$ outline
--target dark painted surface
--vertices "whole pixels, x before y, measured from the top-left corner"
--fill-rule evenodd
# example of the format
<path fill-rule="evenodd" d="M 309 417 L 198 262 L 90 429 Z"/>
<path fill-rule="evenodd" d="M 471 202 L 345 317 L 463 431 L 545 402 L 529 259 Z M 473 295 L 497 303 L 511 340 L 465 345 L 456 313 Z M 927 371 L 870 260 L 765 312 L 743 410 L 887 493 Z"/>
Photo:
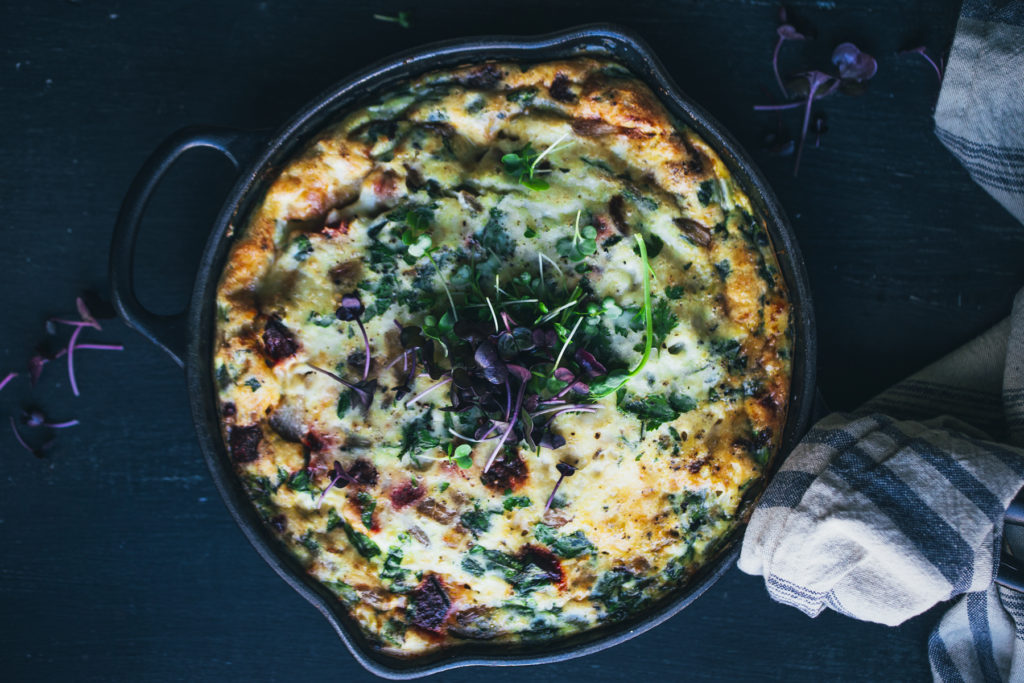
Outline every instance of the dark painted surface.
<path fill-rule="evenodd" d="M 74 295 L 84 288 L 104 289 L 109 234 L 122 196 L 145 156 L 168 132 L 190 123 L 274 128 L 316 93 L 351 71 L 399 49 L 438 39 L 494 32 L 538 33 L 589 21 L 618 21 L 647 37 L 682 87 L 732 130 L 759 162 L 789 211 L 808 263 L 819 321 L 821 390 L 835 407 L 848 407 L 968 339 L 1006 314 L 1012 295 L 1024 282 L 1024 231 L 977 187 L 930 133 L 937 85 L 928 65 L 893 55 L 898 48 L 923 42 L 944 49 L 952 38 L 957 2 L 793 2 L 797 14 L 818 26 L 818 41 L 784 48 L 784 72 L 825 65 L 832 45 L 850 39 L 880 58 L 880 71 L 865 97 L 823 101 L 830 128 L 819 149 L 808 149 L 799 179 L 791 176 L 791 159 L 772 158 L 759 150 L 761 135 L 775 128 L 775 115 L 752 113 L 751 104 L 776 101 L 769 59 L 774 40 L 775 10 L 772 2 L 502 2 L 374 3 L 196 2 L 52 2 L 0 6 L 0 192 L 6 248 L 0 254 L 0 373 L 23 367 L 49 315 L 72 312 Z M 37 402 L 56 418 L 77 417 L 84 424 L 62 435 L 46 461 L 21 451 L 0 423 L 0 661 L 11 680 L 207 679 L 360 680 L 363 675 L 320 616 L 266 567 L 242 537 L 219 500 L 192 437 L 182 376 L 164 355 L 118 323 L 90 338 L 126 342 L 124 354 L 82 353 L 77 360 L 82 398 L 72 399 L 62 365 L 49 366 L 34 393 L 20 381 L 0 393 L 3 415 Z M 769 601 L 760 581 L 733 570 L 693 606 L 654 631 L 607 652 L 559 665 L 485 672 L 493 680 L 708 678 L 731 680 L 927 679 L 926 640 L 938 610 L 893 630 L 826 614 L 815 620 Z M 146 302 L 170 312 L 183 303 L 202 238 L 231 180 L 231 169 L 215 153 L 199 152 L 178 165 L 152 206 L 141 243 L 139 285 Z M 371 20 L 373 12 L 414 11 L 411 31 Z M 443 680 L 471 680 L 484 672 L 470 669 L 445 675 Z M 791 132 L 799 123 L 795 115 L 783 118 Z"/>

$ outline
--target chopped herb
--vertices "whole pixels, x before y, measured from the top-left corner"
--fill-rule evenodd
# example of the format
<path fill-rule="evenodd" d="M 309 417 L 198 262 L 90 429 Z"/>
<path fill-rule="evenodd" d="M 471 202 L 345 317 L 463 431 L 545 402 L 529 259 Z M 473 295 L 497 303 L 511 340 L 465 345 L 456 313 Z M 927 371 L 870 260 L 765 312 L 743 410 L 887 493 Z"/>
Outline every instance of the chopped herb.
<path fill-rule="evenodd" d="M 528 87 L 512 91 L 506 94 L 506 99 L 511 102 L 515 102 L 520 104 L 523 106 L 529 106 L 536 96 L 538 92 L 536 88 Z"/>
<path fill-rule="evenodd" d="M 668 299 L 677 300 L 683 297 L 685 293 L 685 288 L 680 285 L 673 285 L 665 288 L 665 295 Z"/>
<path fill-rule="evenodd" d="M 368 559 L 379 555 L 381 551 L 378 545 L 366 535 L 360 532 L 355 531 L 351 525 L 345 520 L 341 520 L 341 525 L 348 539 L 351 544 L 361 556 Z"/>
<path fill-rule="evenodd" d="M 337 319 L 335 316 L 322 314 L 316 311 L 311 311 L 308 317 L 308 322 L 320 327 L 331 327 Z"/>
<path fill-rule="evenodd" d="M 707 206 L 717 195 L 717 182 L 714 180 L 705 180 L 700 185 L 697 194 L 698 199 L 703 206 Z"/>
<path fill-rule="evenodd" d="M 374 14 L 373 19 L 384 22 L 395 23 L 401 27 L 407 29 L 411 27 L 409 13 L 404 11 L 399 11 L 396 16 L 391 16 L 379 14 Z"/>
<path fill-rule="evenodd" d="M 362 491 L 357 496 L 357 500 L 361 513 L 361 520 L 365 528 L 369 530 L 373 529 L 373 515 L 376 505 L 376 501 L 368 492 Z"/>
<path fill-rule="evenodd" d="M 666 299 L 659 299 L 652 312 L 652 321 L 653 345 L 659 348 L 663 345 L 667 336 L 677 325 L 679 321 L 677 317 Z"/>
<path fill-rule="evenodd" d="M 557 534 L 554 528 L 539 522 L 534 528 L 534 534 L 537 540 L 551 548 L 553 552 L 561 557 L 569 559 L 577 557 L 583 554 L 594 550 L 594 546 L 586 537 L 582 531 L 578 530 L 571 534 L 563 535 Z"/>
<path fill-rule="evenodd" d="M 254 377 L 250 377 L 244 384 L 250 388 L 252 392 L 256 392 L 261 386 L 260 381 Z"/>
<path fill-rule="evenodd" d="M 464 527 L 472 532 L 474 536 L 488 531 L 491 525 L 490 518 L 491 513 L 481 510 L 478 506 L 473 510 L 461 514 L 460 521 Z"/>
<path fill-rule="evenodd" d="M 342 519 L 334 508 L 329 508 L 328 513 L 326 531 L 330 532 L 342 525 L 343 521 Z"/>
<path fill-rule="evenodd" d="M 723 259 L 723 260 L 713 265 L 717 273 L 722 280 L 726 280 L 731 272 L 731 262 L 727 259 Z"/>
<path fill-rule="evenodd" d="M 643 590 L 651 583 L 652 579 L 638 576 L 624 568 L 615 568 L 601 575 L 590 595 L 591 599 L 602 604 L 612 619 L 621 618 L 639 608 L 647 599 Z"/>
<path fill-rule="evenodd" d="M 467 444 L 461 444 L 454 449 L 451 455 L 451 460 L 457 464 L 462 469 L 467 469 L 471 468 L 473 463 L 472 458 L 472 448 Z"/>
<path fill-rule="evenodd" d="M 515 251 L 515 243 L 503 227 L 505 213 L 496 207 L 492 207 L 489 212 L 489 217 L 484 227 L 476 236 L 481 245 L 501 258 L 506 259 L 512 256 Z"/>
<path fill-rule="evenodd" d="M 314 539 L 312 530 L 309 530 L 298 539 L 300 544 L 304 546 L 308 551 L 315 554 L 320 550 L 320 544 Z"/>
<path fill-rule="evenodd" d="M 673 421 L 683 414 L 696 408 L 696 401 L 687 395 L 672 394 L 666 397 L 662 395 L 653 395 L 624 401 L 619 408 L 625 412 L 635 415 L 643 424 L 646 429 L 654 429 L 664 423 Z"/>
<path fill-rule="evenodd" d="M 348 606 L 353 606 L 359 602 L 359 596 L 355 589 L 347 583 L 340 581 L 325 581 L 324 584 L 336 592 L 341 601 Z"/>
<path fill-rule="evenodd" d="M 305 469 L 301 469 L 290 476 L 285 483 L 288 488 L 295 492 L 305 492 L 314 495 L 319 492 L 312 484 L 310 479 L 309 472 Z"/>
<path fill-rule="evenodd" d="M 313 251 L 313 247 L 307 235 L 300 235 L 292 242 L 293 254 L 293 258 L 297 261 L 301 262 L 306 260 Z"/>
<path fill-rule="evenodd" d="M 524 508 L 529 507 L 533 504 L 529 497 L 525 496 L 509 496 L 504 499 L 503 506 L 506 511 L 510 511 L 516 508 Z"/>

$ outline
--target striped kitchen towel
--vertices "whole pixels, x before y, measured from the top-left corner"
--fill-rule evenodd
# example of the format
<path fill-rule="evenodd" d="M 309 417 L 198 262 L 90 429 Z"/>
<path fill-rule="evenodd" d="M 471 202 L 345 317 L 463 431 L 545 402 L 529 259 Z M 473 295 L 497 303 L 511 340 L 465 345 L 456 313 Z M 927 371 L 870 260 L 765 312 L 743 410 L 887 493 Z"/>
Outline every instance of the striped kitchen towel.
<path fill-rule="evenodd" d="M 1024 289 L 1018 294 L 1010 317 L 970 343 L 872 399 L 853 414 L 833 414 L 817 424 L 783 464 L 751 518 L 739 559 L 740 570 L 763 577 L 771 597 L 815 617 L 827 607 L 856 619 L 896 625 L 942 602 L 955 599 L 928 641 L 932 674 L 937 681 L 1024 681 L 1024 594 L 992 584 L 1000 562 L 1004 512 L 1024 483 Z M 981 186 L 1024 222 L 1024 0 L 965 0 L 935 116 L 937 135 Z"/>
<path fill-rule="evenodd" d="M 1020 0 L 964 0 L 935 114 L 936 134 L 942 142 L 964 165 L 971 177 L 1018 219 L 1024 222 L 1024 3 Z"/>

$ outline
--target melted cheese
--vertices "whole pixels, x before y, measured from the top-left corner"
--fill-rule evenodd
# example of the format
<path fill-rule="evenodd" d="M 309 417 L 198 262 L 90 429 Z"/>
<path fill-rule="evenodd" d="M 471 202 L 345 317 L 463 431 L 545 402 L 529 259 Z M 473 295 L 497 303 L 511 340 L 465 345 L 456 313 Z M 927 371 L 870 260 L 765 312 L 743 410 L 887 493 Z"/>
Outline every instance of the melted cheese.
<path fill-rule="evenodd" d="M 765 228 L 715 152 L 690 130 L 674 124 L 649 90 L 611 62 L 583 59 L 538 65 L 491 64 L 428 75 L 329 127 L 281 172 L 237 239 L 220 284 L 215 359 L 226 442 L 261 514 L 316 577 L 334 590 L 382 650 L 412 656 L 473 639 L 554 638 L 624 616 L 673 590 L 709 559 L 739 521 L 743 493 L 758 477 L 780 440 L 789 386 L 788 304 Z M 451 406 L 450 386 L 409 401 L 439 380 L 419 373 L 401 399 L 395 390 L 410 372 L 395 323 L 417 326 L 450 310 L 486 325 L 488 313 L 470 291 L 475 286 L 521 323 L 533 323 L 537 303 L 509 304 L 514 279 L 525 274 L 553 290 L 583 286 L 583 302 L 610 307 L 587 318 L 596 321 L 568 349 L 587 348 L 615 367 L 634 368 L 646 335 L 633 313 L 643 307 L 644 268 L 632 235 L 642 234 L 650 249 L 652 308 L 660 314 L 659 343 L 642 369 L 615 394 L 586 401 L 593 412 L 559 414 L 550 430 L 566 440 L 558 449 L 508 442 L 525 473 L 505 490 L 484 484 L 483 469 L 496 442 L 466 442 L 478 426 L 444 410 Z M 353 405 L 352 391 L 316 367 L 358 382 L 362 377 L 364 339 L 357 323 L 334 316 L 344 294 L 359 294 L 377 389 L 368 411 Z M 527 142 L 536 153 L 548 149 L 538 173 L 550 187 L 536 191 L 519 182 L 502 157 L 522 152 Z M 580 215 L 597 229 L 597 252 L 577 262 L 559 253 Z M 431 257 L 410 255 L 401 235 L 410 229 L 406 210 L 424 210 Z M 492 256 L 493 280 L 466 280 L 467 268 Z M 448 450 L 464 442 L 472 447 L 472 467 L 460 468 Z M 334 465 L 351 473 L 356 466 L 375 474 L 345 485 Z M 559 480 L 558 463 L 571 465 L 547 514 L 544 506 Z M 656 420 L 645 416 L 645 400 L 671 408 Z M 437 348 L 435 362 L 446 367 L 456 361 Z"/>

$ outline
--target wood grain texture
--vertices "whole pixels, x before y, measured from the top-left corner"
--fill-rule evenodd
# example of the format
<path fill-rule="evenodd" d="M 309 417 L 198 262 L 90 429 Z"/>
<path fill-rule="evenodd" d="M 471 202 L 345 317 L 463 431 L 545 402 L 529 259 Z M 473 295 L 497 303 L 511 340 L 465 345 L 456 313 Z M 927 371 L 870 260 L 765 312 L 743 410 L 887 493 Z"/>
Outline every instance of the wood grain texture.
<path fill-rule="evenodd" d="M 644 34 L 683 88 L 723 122 L 755 156 L 791 214 L 810 273 L 819 323 L 821 387 L 834 407 L 849 407 L 963 342 L 1005 315 L 1013 294 L 1024 282 L 1024 230 L 976 186 L 930 132 L 937 85 L 928 65 L 894 54 L 899 48 L 924 42 L 934 49 L 949 46 L 958 10 L 956 0 L 792 2 L 796 14 L 818 27 L 818 41 L 784 48 L 783 71 L 826 65 L 832 45 L 850 39 L 879 58 L 881 70 L 865 96 L 822 101 L 830 129 L 820 148 L 807 150 L 799 179 L 791 177 L 792 158 L 772 158 L 760 149 L 762 137 L 778 125 L 775 115 L 752 112 L 751 105 L 777 101 L 769 60 L 775 37 L 776 3 L 767 0 L 572 2 L 442 0 L 434 3 L 233 1 L 141 3 L 55 0 L 0 5 L 0 190 L 6 246 L 0 253 L 0 287 L 5 323 L 0 329 L 0 372 L 21 368 L 51 314 L 71 313 L 76 292 L 104 288 L 110 233 L 122 196 L 146 155 L 169 132 L 192 122 L 258 128 L 278 126 L 311 97 L 353 70 L 401 49 L 434 40 L 485 33 L 538 33 L 589 21 L 616 21 Z M 232 523 L 208 476 L 193 438 L 182 376 L 161 353 L 118 323 L 91 338 L 124 341 L 128 348 L 117 356 L 83 353 L 78 361 L 82 398 L 72 399 L 62 366 L 49 366 L 36 392 L 19 382 L 0 393 L 3 415 L 38 403 L 56 418 L 78 417 L 83 425 L 64 434 L 47 460 L 36 460 L 18 449 L 9 433 L 0 433 L 0 615 L 0 654 L 6 680 L 368 680 L 323 619 L 265 566 Z M 769 601 L 760 581 L 733 570 L 691 607 L 657 629 L 607 652 L 551 666 L 487 670 L 493 681 L 678 679 L 757 680 L 927 680 L 926 640 L 941 608 L 891 630 L 826 613 L 815 620 Z M 213 153 L 197 153 L 177 166 L 150 208 L 140 249 L 139 287 L 148 303 L 164 312 L 182 306 L 206 231 L 231 180 L 230 168 Z M 373 12 L 413 11 L 413 30 L 371 20 Z M 442 676 L 445 681 L 471 681 L 483 672 L 467 669 Z M 794 133 L 799 118 L 786 116 L 782 124 Z"/>

